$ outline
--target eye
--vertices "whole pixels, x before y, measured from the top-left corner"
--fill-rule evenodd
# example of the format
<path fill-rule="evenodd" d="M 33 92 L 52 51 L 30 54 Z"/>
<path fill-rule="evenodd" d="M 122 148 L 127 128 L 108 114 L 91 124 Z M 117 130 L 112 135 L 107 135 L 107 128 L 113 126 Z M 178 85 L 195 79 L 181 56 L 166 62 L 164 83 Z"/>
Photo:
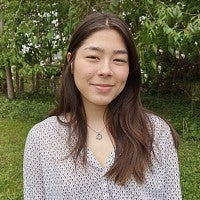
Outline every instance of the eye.
<path fill-rule="evenodd" d="M 90 56 L 86 56 L 87 59 L 97 61 L 95 60 L 99 60 L 99 58 L 97 56 L 91 55 Z"/>
<path fill-rule="evenodd" d="M 127 63 L 127 60 L 125 59 L 117 58 L 113 60 L 114 62 L 121 63 Z"/>

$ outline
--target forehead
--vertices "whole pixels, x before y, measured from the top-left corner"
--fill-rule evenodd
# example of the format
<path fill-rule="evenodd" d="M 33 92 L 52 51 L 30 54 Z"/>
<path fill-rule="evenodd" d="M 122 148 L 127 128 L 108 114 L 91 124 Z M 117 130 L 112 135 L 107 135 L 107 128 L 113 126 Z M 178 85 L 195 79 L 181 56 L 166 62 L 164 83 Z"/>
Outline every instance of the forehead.
<path fill-rule="evenodd" d="M 103 29 L 105 30 L 100 30 L 93 33 L 88 36 L 83 42 L 81 46 L 92 45 L 96 45 L 94 44 L 100 45 L 104 45 L 108 46 L 111 45 L 113 47 L 126 48 L 125 42 L 122 36 L 118 31 L 111 29 Z"/>

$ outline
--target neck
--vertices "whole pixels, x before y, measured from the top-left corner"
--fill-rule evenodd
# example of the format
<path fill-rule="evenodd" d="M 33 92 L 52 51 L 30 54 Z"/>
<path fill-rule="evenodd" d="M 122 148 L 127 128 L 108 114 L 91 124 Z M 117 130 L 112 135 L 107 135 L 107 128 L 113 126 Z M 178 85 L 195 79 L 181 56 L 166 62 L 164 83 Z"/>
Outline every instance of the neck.
<path fill-rule="evenodd" d="M 102 129 L 105 125 L 104 116 L 106 107 L 105 106 L 101 106 L 89 105 L 84 104 L 87 120 L 88 125 L 90 125 L 90 126 L 95 128 L 96 126 L 97 130 L 98 130 Z"/>

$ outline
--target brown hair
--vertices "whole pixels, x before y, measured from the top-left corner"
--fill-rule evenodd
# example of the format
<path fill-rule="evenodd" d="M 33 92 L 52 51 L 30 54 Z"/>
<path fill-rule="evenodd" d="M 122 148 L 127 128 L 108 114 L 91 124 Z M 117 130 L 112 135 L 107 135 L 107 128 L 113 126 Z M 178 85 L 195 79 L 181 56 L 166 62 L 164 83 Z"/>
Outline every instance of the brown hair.
<path fill-rule="evenodd" d="M 58 106 L 50 115 L 58 115 L 70 113 L 70 120 L 68 124 L 73 130 L 73 134 L 76 134 L 77 140 L 75 145 L 71 152 L 71 153 L 76 161 L 83 153 L 83 164 L 86 163 L 86 148 L 87 126 L 87 120 L 81 97 L 73 78 L 70 65 L 74 60 L 78 49 L 87 38 L 93 33 L 100 30 L 109 29 L 116 30 L 123 38 L 128 51 L 129 67 L 129 75 L 124 89 L 107 107 L 105 115 L 108 130 L 109 130 L 116 144 L 116 151 L 114 163 L 106 174 L 106 176 L 111 178 L 117 183 L 121 185 L 125 184 L 132 175 L 138 183 L 143 183 L 145 179 L 145 173 L 147 169 L 151 167 L 151 155 L 153 151 L 152 145 L 153 141 L 153 128 L 147 114 L 149 112 L 142 107 L 140 99 L 141 75 L 138 57 L 132 34 L 124 21 L 114 14 L 107 14 L 95 13 L 86 17 L 81 23 L 72 36 L 68 49 L 71 54 L 70 61 L 66 59 L 63 70 L 60 101 Z M 176 132 L 172 130 L 172 134 L 174 139 L 175 144 L 177 144 Z"/>

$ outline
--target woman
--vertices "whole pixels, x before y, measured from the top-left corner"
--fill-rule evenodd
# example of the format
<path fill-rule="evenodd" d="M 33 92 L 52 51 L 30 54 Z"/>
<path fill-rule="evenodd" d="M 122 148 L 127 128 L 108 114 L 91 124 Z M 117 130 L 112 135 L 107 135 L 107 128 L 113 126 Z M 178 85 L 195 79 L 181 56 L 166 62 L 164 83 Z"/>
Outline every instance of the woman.
<path fill-rule="evenodd" d="M 32 128 L 27 138 L 24 159 L 24 199 L 125 199 L 150 200 L 169 199 L 177 200 L 181 198 L 177 153 L 176 149 L 178 145 L 177 136 L 172 127 L 162 119 L 143 108 L 140 101 L 141 76 L 138 58 L 133 38 L 127 25 L 116 15 L 95 13 L 85 18 L 73 34 L 68 50 L 62 76 L 60 103 L 47 119 Z"/>

